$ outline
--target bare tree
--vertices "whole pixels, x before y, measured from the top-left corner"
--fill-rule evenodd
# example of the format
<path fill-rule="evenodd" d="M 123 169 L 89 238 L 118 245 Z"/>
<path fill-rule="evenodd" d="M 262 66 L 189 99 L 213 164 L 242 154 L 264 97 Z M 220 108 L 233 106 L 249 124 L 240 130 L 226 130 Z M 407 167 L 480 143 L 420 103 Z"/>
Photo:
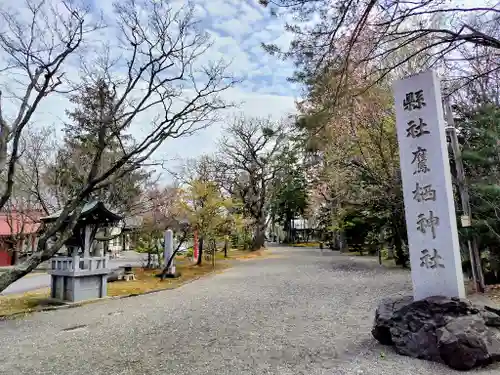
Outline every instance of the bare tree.
<path fill-rule="evenodd" d="M 265 241 L 265 230 L 267 226 L 267 217 L 271 183 L 283 166 L 278 161 L 287 144 L 284 123 L 274 122 L 269 119 L 251 118 L 240 117 L 235 119 L 233 123 L 227 128 L 227 135 L 221 139 L 217 171 L 219 175 L 218 180 L 231 195 L 238 197 L 242 200 L 246 213 L 253 219 L 254 235 L 252 249 L 257 250 L 263 246 Z"/>
<path fill-rule="evenodd" d="M 445 0 L 404 1 L 400 0 L 384 1 L 373 0 L 367 1 L 337 0 L 258 0 L 261 4 L 272 7 L 273 11 L 283 10 L 296 14 L 296 24 L 286 26 L 296 36 L 287 51 L 280 51 L 278 47 L 272 45 L 265 47 L 272 53 L 280 53 L 295 60 L 299 68 L 295 78 L 309 83 L 311 78 L 328 70 L 334 69 L 341 73 L 337 81 L 338 90 L 342 90 L 346 83 L 346 76 L 352 74 L 360 74 L 367 78 L 370 86 L 388 77 L 401 67 L 420 59 L 425 66 L 443 68 L 452 64 L 459 65 L 464 61 L 464 57 L 457 53 L 458 48 L 467 48 L 470 52 L 481 47 L 483 56 L 489 56 L 497 61 L 489 70 L 466 76 L 454 76 L 452 89 L 456 90 L 459 86 L 486 74 L 500 69 L 498 62 L 500 54 L 500 3 L 496 0 L 486 2 L 484 6 L 460 6 Z"/>
<path fill-rule="evenodd" d="M 65 88 L 65 75 L 70 56 L 81 47 L 85 36 L 95 30 L 100 26 L 86 21 L 87 11 L 72 1 L 62 1 L 56 6 L 44 0 L 24 0 L 23 12 L 5 7 L 0 10 L 0 52 L 2 56 L 0 63 L 0 73 L 4 81 L 0 94 L 0 171 L 4 172 L 0 193 L 0 209 L 7 203 L 13 188 L 17 163 L 20 156 L 20 143 L 23 131 L 45 98 Z M 10 120 L 7 115 L 5 99 L 9 99 L 15 110 Z"/>
<path fill-rule="evenodd" d="M 20 147 L 20 156 L 16 168 L 17 168 L 14 185 L 15 189 L 22 192 L 37 202 L 37 206 L 47 215 L 50 214 L 63 207 L 65 202 L 58 190 L 58 187 L 52 184 L 47 181 L 47 172 L 50 165 L 54 158 L 58 148 L 56 133 L 54 127 L 44 127 L 42 128 L 30 127 L 23 132 Z"/>
<path fill-rule="evenodd" d="M 202 64 L 206 59 L 204 55 L 210 45 L 207 34 L 201 31 L 194 17 L 193 8 L 189 6 L 174 10 L 167 2 L 127 0 L 115 6 L 118 57 L 112 57 L 112 49 L 105 49 L 110 52 L 99 54 L 96 61 L 84 64 L 83 90 L 94 85 L 98 97 L 112 97 L 108 102 L 96 101 L 94 115 L 98 118 L 84 119 L 99 124 L 94 140 L 95 146 L 86 178 L 81 186 L 64 206 L 56 222 L 46 228 L 39 240 L 37 251 L 24 262 L 10 271 L 0 276 L 0 290 L 31 271 L 40 263 L 52 257 L 71 235 L 86 199 L 96 190 L 105 189 L 119 179 L 138 168 L 144 167 L 151 156 L 166 139 L 190 134 L 211 124 L 218 119 L 219 111 L 228 106 L 220 97 L 220 93 L 233 85 L 235 81 L 225 73 L 226 65 L 222 62 Z M 141 120 L 141 138 L 123 145 L 121 153 L 112 164 L 103 169 L 99 167 L 109 145 L 113 142 L 120 142 L 135 123 Z M 47 247 L 47 240 L 59 233 L 54 245 Z"/>
<path fill-rule="evenodd" d="M 203 155 L 196 158 L 187 158 L 179 160 L 179 164 L 175 168 L 166 170 L 179 185 L 190 185 L 196 181 L 217 183 L 217 163 L 214 155 Z"/>

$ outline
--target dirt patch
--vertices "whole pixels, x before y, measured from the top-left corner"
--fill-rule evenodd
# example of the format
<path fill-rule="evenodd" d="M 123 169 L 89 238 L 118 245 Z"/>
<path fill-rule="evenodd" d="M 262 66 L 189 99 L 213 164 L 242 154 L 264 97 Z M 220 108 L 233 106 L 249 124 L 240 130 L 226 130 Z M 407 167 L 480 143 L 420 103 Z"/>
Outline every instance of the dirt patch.
<path fill-rule="evenodd" d="M 280 258 L 284 257 L 282 255 L 274 254 L 271 252 L 265 249 L 260 249 L 262 250 L 250 251 L 234 251 L 231 257 L 237 260 L 244 261 L 258 259 Z"/>

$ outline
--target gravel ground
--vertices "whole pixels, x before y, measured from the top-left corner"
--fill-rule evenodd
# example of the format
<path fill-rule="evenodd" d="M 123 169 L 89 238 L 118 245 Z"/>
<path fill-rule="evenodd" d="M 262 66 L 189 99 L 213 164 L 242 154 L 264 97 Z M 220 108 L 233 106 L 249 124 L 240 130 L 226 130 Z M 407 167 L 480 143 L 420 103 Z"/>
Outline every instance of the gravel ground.
<path fill-rule="evenodd" d="M 407 271 L 382 269 L 370 259 L 344 257 L 332 252 L 321 254 L 319 250 L 276 248 L 274 252 L 287 254 L 283 257 L 243 262 L 220 274 L 198 280 L 175 290 L 120 300 L 107 301 L 76 308 L 35 314 L 23 319 L 0 322 L 0 339 L 2 355 L 0 374 L 101 374 L 112 375 L 197 374 L 230 375 L 268 374 L 287 375 L 291 374 L 332 375 L 356 374 L 377 375 L 446 375 L 456 373 L 441 365 L 400 356 L 389 349 L 376 344 L 370 334 L 374 309 L 380 298 L 388 295 L 409 293 L 411 285 Z M 478 371 L 473 374 L 499 374 L 499 366 Z"/>

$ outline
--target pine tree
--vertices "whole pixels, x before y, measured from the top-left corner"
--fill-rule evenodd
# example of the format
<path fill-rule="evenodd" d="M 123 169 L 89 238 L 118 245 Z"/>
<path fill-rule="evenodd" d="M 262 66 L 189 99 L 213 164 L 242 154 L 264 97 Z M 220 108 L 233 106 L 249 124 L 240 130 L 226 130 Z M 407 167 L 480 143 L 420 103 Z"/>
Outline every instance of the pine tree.
<path fill-rule="evenodd" d="M 70 99 L 75 106 L 74 110 L 67 111 L 67 116 L 71 121 L 65 124 L 64 129 L 65 134 L 64 143 L 57 155 L 55 162 L 50 168 L 47 178 L 56 190 L 60 200 L 65 201 L 82 188 L 85 184 L 92 166 L 95 155 L 100 151 L 103 152 L 97 169 L 103 169 L 115 162 L 126 152 L 128 145 L 132 140 L 131 136 L 125 133 L 125 128 L 120 121 L 122 113 L 115 111 L 116 101 L 115 91 L 104 80 L 100 80 L 95 83 L 84 87 Z M 128 212 L 132 210 L 141 192 L 141 187 L 149 177 L 150 172 L 139 169 L 126 175 L 104 189 L 94 192 L 90 199 L 103 201 L 119 211 Z"/>

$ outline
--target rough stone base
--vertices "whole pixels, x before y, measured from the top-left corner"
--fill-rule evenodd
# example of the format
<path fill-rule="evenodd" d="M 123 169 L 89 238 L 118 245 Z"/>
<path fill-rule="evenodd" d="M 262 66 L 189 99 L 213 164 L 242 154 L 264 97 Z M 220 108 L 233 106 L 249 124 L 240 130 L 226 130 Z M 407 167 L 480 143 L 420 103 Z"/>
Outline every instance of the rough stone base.
<path fill-rule="evenodd" d="M 465 299 L 451 298 L 436 296 L 414 302 L 411 296 L 405 297 L 389 298 L 381 302 L 376 311 L 372 334 L 381 344 L 392 345 L 399 354 L 432 361 L 441 362 L 456 370 L 467 370 L 488 365 L 500 360 L 500 310 L 491 307 L 476 305 Z"/>

